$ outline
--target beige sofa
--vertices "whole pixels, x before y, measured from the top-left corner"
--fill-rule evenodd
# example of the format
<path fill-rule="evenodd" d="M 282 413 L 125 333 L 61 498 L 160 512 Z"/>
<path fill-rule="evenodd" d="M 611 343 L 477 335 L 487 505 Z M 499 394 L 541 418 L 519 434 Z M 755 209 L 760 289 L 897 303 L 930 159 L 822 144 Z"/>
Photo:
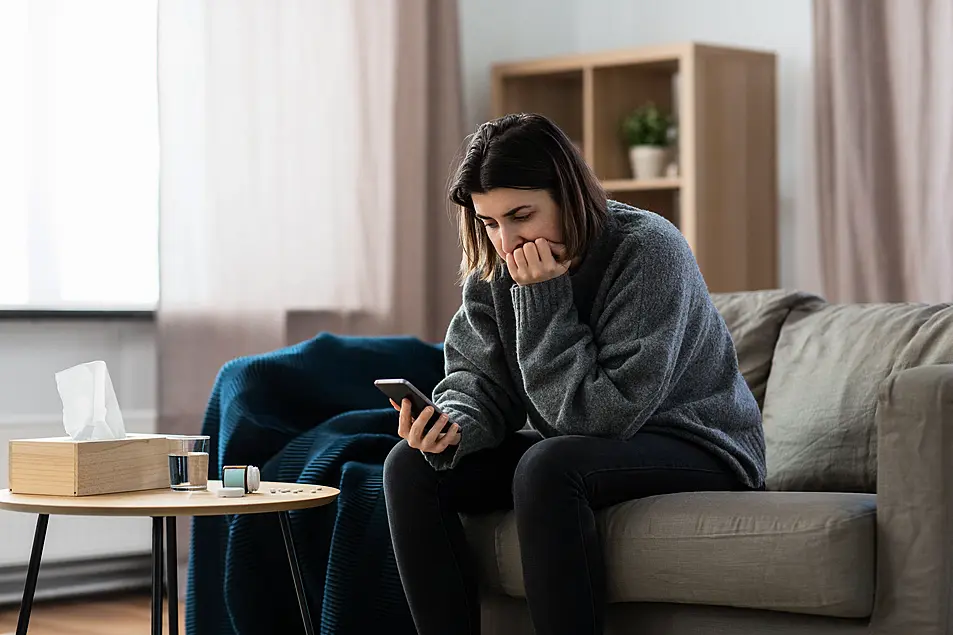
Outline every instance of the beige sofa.
<path fill-rule="evenodd" d="M 832 305 L 808 294 L 768 291 L 713 296 L 735 339 L 741 370 L 762 407 L 767 448 L 768 492 L 692 493 L 656 497 L 623 504 L 600 513 L 611 594 L 607 632 L 614 635 L 830 634 L 925 635 L 953 633 L 953 309 L 947 305 Z M 484 583 L 484 634 L 516 635 L 533 633 L 525 605 L 515 524 L 511 513 L 464 519 L 482 568 Z"/>

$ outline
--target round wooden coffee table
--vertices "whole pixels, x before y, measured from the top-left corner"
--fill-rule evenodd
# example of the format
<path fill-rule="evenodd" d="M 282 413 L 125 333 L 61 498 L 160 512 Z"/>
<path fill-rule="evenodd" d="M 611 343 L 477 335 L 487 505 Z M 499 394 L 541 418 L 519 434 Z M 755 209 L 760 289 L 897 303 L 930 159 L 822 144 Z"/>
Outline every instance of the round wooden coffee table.
<path fill-rule="evenodd" d="M 262 482 L 258 491 L 239 498 L 221 498 L 215 492 L 222 487 L 221 481 L 209 481 L 208 490 L 187 492 L 159 489 L 125 493 L 75 497 L 15 494 L 6 489 L 0 491 L 0 509 L 37 514 L 38 518 L 24 592 L 21 603 L 16 634 L 26 635 L 35 592 L 41 557 L 50 515 L 111 516 L 148 516 L 153 518 L 152 551 L 152 634 L 158 635 L 162 633 L 163 551 L 164 518 L 166 551 L 165 581 L 168 591 L 169 635 L 178 635 L 177 553 L 175 534 L 175 517 L 269 513 L 277 513 L 306 633 L 310 635 L 314 632 L 292 536 L 289 511 L 323 506 L 334 501 L 340 492 L 336 488 L 294 483 Z"/>

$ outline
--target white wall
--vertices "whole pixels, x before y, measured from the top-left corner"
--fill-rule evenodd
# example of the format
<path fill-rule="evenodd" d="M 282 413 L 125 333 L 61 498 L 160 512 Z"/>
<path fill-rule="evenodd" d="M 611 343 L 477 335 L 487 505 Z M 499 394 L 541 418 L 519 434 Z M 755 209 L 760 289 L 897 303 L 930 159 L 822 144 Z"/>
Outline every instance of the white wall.
<path fill-rule="evenodd" d="M 820 291 L 812 209 L 810 168 L 812 124 L 811 114 L 812 17 L 810 0 L 570 0 L 543 2 L 538 0 L 461 0 L 461 33 L 468 122 L 473 126 L 489 117 L 489 65 L 494 61 L 693 40 L 709 43 L 763 48 L 775 51 L 779 57 L 779 81 L 778 110 L 779 132 L 780 258 L 781 286 Z"/>
<path fill-rule="evenodd" d="M 490 116 L 490 67 L 494 62 L 529 57 L 538 57 L 576 51 L 576 32 L 574 24 L 575 0 L 458 0 L 465 113 L 465 119 L 469 132 Z"/>
<path fill-rule="evenodd" d="M 79 363 L 100 359 L 107 363 L 127 429 L 131 432 L 151 432 L 155 431 L 156 364 L 154 326 L 151 322 L 111 320 L 22 320 L 0 319 L 0 471 L 0 488 L 8 488 L 8 439 L 64 435 L 61 405 L 53 373 Z M 43 562 L 106 555 L 149 553 L 151 545 L 151 525 L 149 519 L 97 518 L 51 516 Z M 0 566 L 28 563 L 35 523 L 34 515 L 0 511 Z"/>

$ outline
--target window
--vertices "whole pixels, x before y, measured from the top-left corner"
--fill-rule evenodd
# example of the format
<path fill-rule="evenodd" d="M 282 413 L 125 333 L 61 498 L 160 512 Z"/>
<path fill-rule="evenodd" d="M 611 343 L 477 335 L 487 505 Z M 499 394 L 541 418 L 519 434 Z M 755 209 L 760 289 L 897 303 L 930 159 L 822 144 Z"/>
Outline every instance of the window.
<path fill-rule="evenodd" d="M 1 0 L 0 5 L 0 309 L 154 309 L 159 296 L 158 241 L 159 164 L 157 86 L 157 0 Z"/>

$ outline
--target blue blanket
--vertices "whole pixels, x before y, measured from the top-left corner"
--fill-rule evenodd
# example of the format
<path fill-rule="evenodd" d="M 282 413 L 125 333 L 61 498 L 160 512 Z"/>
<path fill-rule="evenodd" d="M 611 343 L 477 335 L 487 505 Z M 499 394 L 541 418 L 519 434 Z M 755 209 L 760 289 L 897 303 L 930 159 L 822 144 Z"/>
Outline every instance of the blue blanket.
<path fill-rule="evenodd" d="M 329 485 L 342 490 L 334 505 L 291 513 L 292 531 L 316 632 L 350 635 L 387 631 L 389 635 L 415 634 L 392 551 L 382 488 L 382 464 L 388 452 L 398 440 L 396 413 L 372 382 L 379 377 L 405 377 L 428 394 L 443 375 L 443 348 L 406 337 L 356 338 L 322 334 L 313 339 L 263 355 L 240 358 L 226 364 L 217 376 L 204 419 L 203 433 L 210 436 L 210 478 L 218 478 L 222 464 L 253 464 L 261 467 L 263 480 Z M 304 632 L 277 515 L 254 514 L 229 517 L 195 517 L 192 528 L 186 614 L 189 635 L 259 635 L 263 633 L 290 634 Z"/>

